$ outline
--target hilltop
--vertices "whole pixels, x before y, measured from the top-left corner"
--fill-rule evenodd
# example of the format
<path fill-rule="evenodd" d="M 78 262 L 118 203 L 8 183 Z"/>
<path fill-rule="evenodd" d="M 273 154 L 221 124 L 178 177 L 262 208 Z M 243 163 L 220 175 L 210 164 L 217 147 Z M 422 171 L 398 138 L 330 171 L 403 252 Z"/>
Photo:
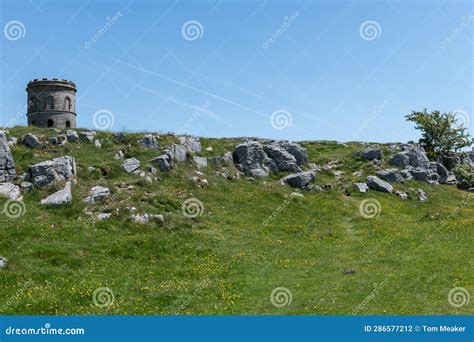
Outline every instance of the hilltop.
<path fill-rule="evenodd" d="M 291 145 L 287 142 L 181 137 L 171 134 L 91 132 L 76 128 L 77 135 L 67 137 L 66 130 L 14 127 L 5 129 L 15 167 L 3 182 L 19 186 L 9 194 L 14 198 L 0 197 L 0 235 L 0 296 L 6 299 L 1 308 L 1 314 L 198 314 L 300 314 L 339 315 L 470 314 L 469 306 L 452 306 L 447 296 L 453 288 L 464 287 L 472 293 L 472 229 L 474 225 L 472 184 L 439 165 L 427 161 L 418 146 L 352 142 L 306 141 Z M 47 197 L 62 190 L 62 205 L 48 205 Z M 472 174 L 471 156 L 464 156 L 464 162 Z M 301 174 L 295 181 L 290 175 Z"/>

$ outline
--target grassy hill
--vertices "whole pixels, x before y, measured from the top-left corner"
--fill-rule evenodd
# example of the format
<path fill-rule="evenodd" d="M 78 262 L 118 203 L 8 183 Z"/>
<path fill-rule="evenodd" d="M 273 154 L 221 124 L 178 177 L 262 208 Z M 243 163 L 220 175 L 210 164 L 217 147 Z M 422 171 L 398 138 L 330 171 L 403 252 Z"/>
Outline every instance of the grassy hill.
<path fill-rule="evenodd" d="M 101 150 L 89 143 L 69 143 L 62 147 L 46 145 L 44 149 L 30 149 L 19 144 L 11 148 L 19 175 L 31 165 L 58 156 L 75 156 L 78 170 L 77 182 L 73 186 L 73 205 L 56 208 L 45 208 L 38 203 L 53 191 L 35 189 L 24 194 L 25 214 L 16 220 L 0 213 L 0 255 L 9 259 L 8 267 L 0 270 L 0 314 L 88 314 L 99 315 L 122 314 L 146 315 L 161 314 L 258 314 L 334 315 L 473 314 L 472 302 L 459 308 L 449 305 L 448 294 L 453 287 L 464 287 L 473 295 L 473 256 L 474 198 L 452 186 L 433 186 L 417 181 L 394 185 L 396 189 L 425 189 L 429 200 L 423 204 L 414 197 L 402 201 L 396 195 L 371 191 L 362 195 L 352 190 L 352 183 L 375 173 L 371 162 L 361 160 L 355 153 L 362 147 L 359 143 L 301 142 L 308 151 L 310 162 L 322 165 L 336 159 L 343 163 L 338 169 L 345 172 L 339 180 L 329 171 L 317 172 L 315 184 L 333 184 L 332 190 L 310 192 L 300 190 L 304 197 L 290 196 L 296 190 L 278 183 L 283 173 L 253 182 L 246 179 L 228 180 L 215 173 L 221 168 L 211 166 L 201 170 L 209 183 L 209 187 L 200 187 L 189 178 L 195 175 L 196 165 L 191 161 L 179 163 L 168 173 L 158 173 L 159 180 L 149 183 L 139 176 L 125 173 L 113 155 L 119 149 L 124 149 L 126 157 L 138 158 L 143 166 L 160 151 L 143 149 L 136 141 L 144 134 L 128 134 L 130 145 L 114 143 L 111 132 L 98 132 L 97 137 L 102 143 Z M 241 139 L 218 139 L 202 138 L 203 156 L 216 156 L 232 150 Z M 94 185 L 109 186 L 112 197 L 105 203 L 87 204 L 82 201 Z M 138 224 L 131 221 L 129 207 L 134 206 L 138 213 L 163 214 L 165 223 Z M 195 218 L 186 218 L 181 211 L 182 202 L 193 197 L 204 203 L 203 214 Z M 359 210 L 361 201 L 370 198 L 378 199 L 382 209 L 377 217 L 364 219 Z M 270 295 L 278 287 L 287 288 L 291 294 L 291 303 L 281 307 L 271 304 Z M 113 293 L 113 304 L 104 306 L 93 304 L 94 290 L 105 287 Z M 28 131 L 45 137 L 58 134 L 53 130 L 16 127 L 8 129 L 10 136 L 20 137 Z M 99 221 L 95 218 L 97 212 L 112 212 L 111 219 Z M 160 143 L 163 147 L 176 137 L 160 133 Z M 354 177 L 352 172 L 363 171 L 363 177 Z M 7 201 L 0 197 L 0 210 Z M 89 171 L 88 166 L 104 170 Z M 211 145 L 213 152 L 203 150 Z"/>

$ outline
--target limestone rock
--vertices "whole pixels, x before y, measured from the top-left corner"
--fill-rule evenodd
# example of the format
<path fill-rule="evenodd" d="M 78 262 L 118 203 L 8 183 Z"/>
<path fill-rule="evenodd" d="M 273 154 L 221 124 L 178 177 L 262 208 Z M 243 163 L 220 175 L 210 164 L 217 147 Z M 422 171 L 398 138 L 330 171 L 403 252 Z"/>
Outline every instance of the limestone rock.
<path fill-rule="evenodd" d="M 186 161 L 187 157 L 187 149 L 184 145 L 178 144 L 171 144 L 164 152 L 170 155 L 172 159 L 176 160 L 177 161 Z"/>
<path fill-rule="evenodd" d="M 25 180 L 29 181 L 39 188 L 46 187 L 52 185 L 58 181 L 66 181 L 71 179 L 76 173 L 76 167 L 74 158 L 70 156 L 66 156 L 64 157 L 54 158 L 31 166 L 28 172 L 27 176 Z"/>
<path fill-rule="evenodd" d="M 124 158 L 124 152 L 122 150 L 118 150 L 115 154 L 114 157 L 115 159 L 120 160 Z"/>
<path fill-rule="evenodd" d="M 8 266 L 8 259 L 2 256 L 0 256 L 0 268 L 4 268 Z"/>
<path fill-rule="evenodd" d="M 311 181 L 312 182 L 315 178 L 315 173 L 310 171 L 306 171 L 308 172 L 301 172 L 289 175 L 285 177 L 280 180 L 282 184 L 287 184 L 291 186 L 291 187 L 300 188 L 307 188 Z"/>
<path fill-rule="evenodd" d="M 367 184 L 369 188 L 374 190 L 383 192 L 392 193 L 393 189 L 392 185 L 389 184 L 389 183 L 374 176 L 368 176 L 367 179 Z"/>
<path fill-rule="evenodd" d="M 464 179 L 465 180 L 460 181 L 457 185 L 457 188 L 461 190 L 467 190 L 471 188 L 472 187 L 472 183 L 471 185 L 470 182 Z"/>
<path fill-rule="evenodd" d="M 158 138 L 155 136 L 151 134 L 146 134 L 138 141 L 143 147 L 148 148 L 157 148 L 159 147 Z"/>
<path fill-rule="evenodd" d="M 197 167 L 201 168 L 202 167 L 207 167 L 208 163 L 208 161 L 206 157 L 193 156 L 193 159 L 197 166 Z"/>
<path fill-rule="evenodd" d="M 380 148 L 378 147 L 367 147 L 360 151 L 359 152 L 360 156 L 364 159 L 368 160 L 372 160 L 376 159 L 381 160 L 382 158 L 382 152 Z"/>
<path fill-rule="evenodd" d="M 224 165 L 231 164 L 233 160 L 233 157 L 231 152 L 227 152 L 222 156 L 213 157 L 209 158 L 209 162 L 210 164 L 219 166 L 219 165 L 223 166 Z"/>
<path fill-rule="evenodd" d="M 2 196 L 8 198 L 12 200 L 21 200 L 22 196 L 21 197 L 20 187 L 12 183 L 0 183 L 0 196 Z"/>
<path fill-rule="evenodd" d="M 94 142 L 95 147 L 100 149 L 101 147 L 102 149 L 102 145 L 98 139 L 97 138 Z"/>
<path fill-rule="evenodd" d="M 122 164 L 122 169 L 128 173 L 130 173 L 136 170 L 140 167 L 140 163 L 141 164 L 139 160 L 135 158 L 128 158 L 130 159 L 126 159 Z"/>
<path fill-rule="evenodd" d="M 33 184 L 29 182 L 24 181 L 22 182 L 21 182 L 20 186 L 23 191 L 28 191 L 32 190 L 33 186 Z"/>
<path fill-rule="evenodd" d="M 66 133 L 66 137 L 68 142 L 74 143 L 79 142 L 79 136 L 77 132 L 78 131 L 72 130 L 67 130 Z"/>
<path fill-rule="evenodd" d="M 271 159 L 268 157 L 260 143 L 255 141 L 251 141 L 249 142 L 243 143 L 236 146 L 234 153 L 234 160 L 236 160 L 238 165 L 240 164 L 243 172 L 247 175 L 252 177 L 259 178 L 265 177 L 269 175 L 270 169 L 277 171 L 278 169 Z"/>
<path fill-rule="evenodd" d="M 98 186 L 94 186 L 90 191 L 89 196 L 84 199 L 85 204 L 86 203 L 93 203 L 97 202 L 102 201 L 108 197 L 110 196 L 110 192 L 109 188 L 105 187 Z"/>
<path fill-rule="evenodd" d="M 418 189 L 417 192 L 419 201 L 422 202 L 426 202 L 428 198 L 427 199 L 427 194 L 422 189 Z"/>
<path fill-rule="evenodd" d="M 0 132 L 0 183 L 10 181 L 16 178 L 16 172 L 15 165 L 9 146 L 7 142 L 5 133 Z"/>
<path fill-rule="evenodd" d="M 30 133 L 29 133 L 22 137 L 22 144 L 28 147 L 33 148 L 40 148 L 42 147 L 42 143 L 40 141 L 34 134 Z"/>
<path fill-rule="evenodd" d="M 404 178 L 401 172 L 397 169 L 388 169 L 377 172 L 377 176 L 386 181 L 391 182 L 403 182 Z"/>
<path fill-rule="evenodd" d="M 85 132 L 80 132 L 79 135 L 80 140 L 86 142 L 92 143 L 95 137 L 96 133 L 97 132 L 92 131 L 89 131 Z"/>
<path fill-rule="evenodd" d="M 297 163 L 296 158 L 281 147 L 276 145 L 264 145 L 263 148 L 266 153 L 272 160 L 276 165 L 279 171 L 301 172 L 301 169 Z"/>
<path fill-rule="evenodd" d="M 300 145 L 299 144 L 287 141 L 277 141 L 273 143 L 272 144 L 280 147 L 287 151 L 287 152 L 295 157 L 297 165 L 300 166 L 304 165 L 308 163 L 308 157 L 306 149 L 304 148 Z"/>
<path fill-rule="evenodd" d="M 150 162 L 158 166 L 160 170 L 160 171 L 165 172 L 170 171 L 174 166 L 172 158 L 169 154 L 164 154 L 150 160 Z"/>
<path fill-rule="evenodd" d="M 110 213 L 98 213 L 97 215 L 97 219 L 100 220 L 104 220 L 108 219 L 113 215 Z"/>
<path fill-rule="evenodd" d="M 354 186 L 358 191 L 362 193 L 366 193 L 369 189 L 369 188 L 366 183 L 354 183 Z"/>
<path fill-rule="evenodd" d="M 187 136 L 183 136 L 178 138 L 180 144 L 184 145 L 187 150 L 194 153 L 200 153 L 201 151 L 201 145 L 199 137 Z"/>
<path fill-rule="evenodd" d="M 395 194 L 403 200 L 407 199 L 408 198 L 408 194 L 404 192 L 400 191 L 396 191 Z"/>
<path fill-rule="evenodd" d="M 43 205 L 49 205 L 54 206 L 66 204 L 70 204 L 72 202 L 71 183 L 72 182 L 68 181 L 63 189 L 56 192 L 41 201 L 42 206 Z"/>

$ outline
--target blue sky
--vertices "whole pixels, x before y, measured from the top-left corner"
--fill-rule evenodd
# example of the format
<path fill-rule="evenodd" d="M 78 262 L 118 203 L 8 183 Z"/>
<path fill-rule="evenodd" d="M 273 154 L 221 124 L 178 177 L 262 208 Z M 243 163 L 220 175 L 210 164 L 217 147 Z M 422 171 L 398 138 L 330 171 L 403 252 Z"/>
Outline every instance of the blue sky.
<path fill-rule="evenodd" d="M 78 126 L 94 128 L 94 113 L 108 111 L 113 115 L 113 130 L 179 132 L 213 137 L 232 136 L 251 136 L 297 140 L 357 140 L 386 142 L 415 140 L 420 136 L 404 118 L 411 110 L 434 109 L 458 112 L 473 134 L 473 53 L 474 12 L 470 1 L 222 1 L 155 1 L 147 0 L 97 1 L 1 0 L 1 24 L 4 29 L 1 45 L 1 62 L 0 126 L 27 123 L 21 109 L 26 105 L 25 85 L 33 78 L 56 77 L 72 80 L 78 85 L 77 100 Z M 12 21 L 21 23 L 19 37 L 6 31 Z"/>

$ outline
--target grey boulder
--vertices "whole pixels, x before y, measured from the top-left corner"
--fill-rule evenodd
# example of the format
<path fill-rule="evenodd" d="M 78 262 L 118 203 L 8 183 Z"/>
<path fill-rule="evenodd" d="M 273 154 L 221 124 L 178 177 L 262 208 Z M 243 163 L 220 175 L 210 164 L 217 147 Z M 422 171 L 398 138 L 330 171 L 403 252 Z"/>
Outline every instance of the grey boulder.
<path fill-rule="evenodd" d="M 138 141 L 143 147 L 148 148 L 157 148 L 159 147 L 158 138 L 155 136 L 151 134 L 146 134 Z"/>
<path fill-rule="evenodd" d="M 363 159 L 370 160 L 375 160 L 373 159 L 381 160 L 382 158 L 382 152 L 380 148 L 378 147 L 368 147 L 358 152 Z"/>
<path fill-rule="evenodd" d="M 201 145 L 199 137 L 189 136 L 183 136 L 178 138 L 180 144 L 184 145 L 187 150 L 194 153 L 198 153 L 201 152 Z"/>
<path fill-rule="evenodd" d="M 44 205 L 59 206 L 57 205 L 69 204 L 72 202 L 71 183 L 72 182 L 68 181 L 63 189 L 56 192 L 41 201 L 41 204 Z"/>
<path fill-rule="evenodd" d="M 40 141 L 34 134 L 30 133 L 29 133 L 22 137 L 22 144 L 28 147 L 33 148 L 40 148 L 42 147 L 42 143 Z"/>
<path fill-rule="evenodd" d="M 266 153 L 271 160 L 276 164 L 278 171 L 282 171 L 299 172 L 302 170 L 298 165 L 295 157 L 280 146 L 271 144 L 269 145 L 264 145 L 263 148 Z"/>
<path fill-rule="evenodd" d="M 285 177 L 280 180 L 282 184 L 287 184 L 292 187 L 297 188 L 307 188 L 311 182 L 315 179 L 315 173 L 310 171 L 306 171 L 308 172 L 301 172 L 289 175 Z"/>
<path fill-rule="evenodd" d="M 0 132 L 0 183 L 10 181 L 16 178 L 16 172 L 15 165 L 8 143 L 4 132 Z"/>
<path fill-rule="evenodd" d="M 89 196 L 84 199 L 85 204 L 86 203 L 93 203 L 105 200 L 106 198 L 110 196 L 110 191 L 108 187 L 94 186 L 90 191 Z"/>
<path fill-rule="evenodd" d="M 369 188 L 374 190 L 383 192 L 392 193 L 393 189 L 392 185 L 386 181 L 382 180 L 375 176 L 368 176 L 367 178 L 367 182 L 366 182 Z"/>
<path fill-rule="evenodd" d="M 170 171 L 174 166 L 172 158 L 170 154 L 164 154 L 150 160 L 150 162 L 158 166 L 160 170 L 160 171 L 165 172 Z"/>
<path fill-rule="evenodd" d="M 74 158 L 70 156 L 66 156 L 64 157 L 54 158 L 51 160 L 45 161 L 34 165 L 29 168 L 27 175 L 25 180 L 29 181 L 37 187 L 41 188 L 49 186 L 54 184 L 59 181 L 66 181 L 71 179 L 76 173 L 76 167 Z"/>
<path fill-rule="evenodd" d="M 12 183 L 1 183 L 0 186 L 0 196 L 2 196 L 12 200 L 21 200 L 22 196 L 21 197 L 20 187 Z"/>
<path fill-rule="evenodd" d="M 364 193 L 366 193 L 369 189 L 368 185 L 365 183 L 354 183 L 354 188 L 356 188 L 359 192 Z"/>
<path fill-rule="evenodd" d="M 128 173 L 131 173 L 139 168 L 141 163 L 140 162 L 138 159 L 134 158 L 130 158 L 125 160 L 124 161 L 122 164 L 122 169 Z"/>

